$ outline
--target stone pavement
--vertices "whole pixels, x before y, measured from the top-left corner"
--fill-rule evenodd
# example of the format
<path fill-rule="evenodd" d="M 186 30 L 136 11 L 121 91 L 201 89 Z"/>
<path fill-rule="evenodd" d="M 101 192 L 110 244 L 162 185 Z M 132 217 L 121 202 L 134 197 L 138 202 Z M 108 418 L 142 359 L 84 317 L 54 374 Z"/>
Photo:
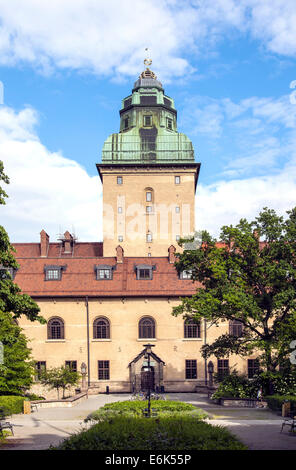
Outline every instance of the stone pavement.
<path fill-rule="evenodd" d="M 1 446 L 0 450 L 36 450 L 47 449 L 51 444 L 56 445 L 66 437 L 87 427 L 83 421 L 89 413 L 96 410 L 106 403 L 125 400 L 130 398 L 130 394 L 114 394 L 90 395 L 88 399 L 71 408 L 57 408 L 41 409 L 29 415 L 13 415 L 9 420 L 14 426 L 15 436 L 7 437 L 7 444 Z M 167 393 L 165 398 L 191 403 L 204 410 L 209 414 L 208 423 L 226 427 L 252 450 L 296 450 L 296 434 L 290 435 L 287 426 L 280 434 L 282 418 L 266 409 L 254 409 L 221 407 L 209 401 L 204 395 L 193 393 Z"/>
<path fill-rule="evenodd" d="M 92 412 L 103 406 L 107 403 L 118 401 L 122 401 L 130 398 L 130 394 L 114 394 L 106 395 L 102 394 L 100 395 L 90 395 L 88 399 L 73 407 L 40 409 L 28 415 L 18 414 L 12 416 L 7 419 L 14 425 L 14 435 L 7 438 L 6 444 L 0 447 L 0 450 L 41 450 L 48 449 L 50 445 L 56 446 L 64 439 L 75 433 L 87 428 L 87 424 L 82 421 Z"/>
<path fill-rule="evenodd" d="M 249 450 L 296 450 L 296 434 L 292 434 L 288 432 L 289 427 L 285 426 L 283 432 L 280 434 L 283 418 L 279 416 L 267 409 L 241 408 L 236 408 L 224 407 L 214 404 L 203 395 L 199 394 L 178 393 L 174 394 L 168 394 L 168 397 L 194 404 L 208 413 L 210 418 L 205 421 L 213 425 L 225 426 L 231 433 L 235 435 L 247 446 Z"/>

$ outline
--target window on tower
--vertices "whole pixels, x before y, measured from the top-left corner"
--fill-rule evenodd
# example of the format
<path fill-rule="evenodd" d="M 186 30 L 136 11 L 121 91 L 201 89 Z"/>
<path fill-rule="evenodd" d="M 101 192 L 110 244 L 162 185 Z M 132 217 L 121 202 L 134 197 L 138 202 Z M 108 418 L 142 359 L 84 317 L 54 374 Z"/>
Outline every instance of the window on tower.
<path fill-rule="evenodd" d="M 143 125 L 144 123 L 144 127 L 151 127 L 152 125 L 152 116 L 150 115 L 144 115 L 143 120 L 144 120 Z"/>
<path fill-rule="evenodd" d="M 124 129 L 128 129 L 129 127 L 129 117 L 125 117 L 123 122 L 124 126 Z"/>
<path fill-rule="evenodd" d="M 174 129 L 173 128 L 173 120 L 171 118 L 167 118 L 167 128 L 170 130 Z"/>

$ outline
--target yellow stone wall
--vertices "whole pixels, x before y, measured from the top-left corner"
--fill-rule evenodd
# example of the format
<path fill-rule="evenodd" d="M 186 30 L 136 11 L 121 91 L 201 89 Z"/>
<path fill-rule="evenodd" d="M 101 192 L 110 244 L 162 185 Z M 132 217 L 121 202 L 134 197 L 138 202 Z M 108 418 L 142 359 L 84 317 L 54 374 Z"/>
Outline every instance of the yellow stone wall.
<path fill-rule="evenodd" d="M 178 304 L 179 300 L 174 298 L 141 298 L 121 299 L 89 299 L 90 371 L 90 383 L 96 386 L 96 392 L 105 392 L 107 384 L 110 388 L 110 392 L 122 391 L 129 392 L 130 386 L 129 363 L 144 349 L 143 345 L 148 341 L 155 346 L 152 351 L 165 362 L 164 371 L 164 385 L 166 391 L 194 391 L 197 384 L 204 383 L 204 361 L 199 351 L 204 341 L 204 324 L 201 325 L 201 339 L 184 339 L 183 318 L 171 316 L 172 308 Z M 41 313 L 47 320 L 54 316 L 60 317 L 64 320 L 65 328 L 65 340 L 47 340 L 47 325 L 41 325 L 37 322 L 31 322 L 25 318 L 20 319 L 19 323 L 27 337 L 31 340 L 30 345 L 33 357 L 36 361 L 46 361 L 47 368 L 64 365 L 67 360 L 76 360 L 79 371 L 82 362 L 87 363 L 87 319 L 85 299 L 58 299 L 52 300 L 38 299 L 38 303 L 41 309 Z M 156 323 L 156 340 L 138 340 L 138 323 L 141 318 L 147 315 L 153 317 Z M 97 316 L 104 316 L 109 319 L 111 326 L 110 340 L 93 340 L 93 322 Z M 98 380 L 98 373 L 97 368 L 98 360 L 110 360 L 110 380 L 106 381 Z M 197 380 L 185 380 L 185 359 L 197 359 Z M 219 327 L 213 326 L 207 328 L 207 340 L 210 344 L 215 338 L 228 330 L 228 323 L 222 323 Z M 230 367 L 235 367 L 242 372 L 247 372 L 247 361 L 236 356 L 232 356 L 229 361 Z M 217 372 L 217 358 L 211 358 L 215 367 Z"/>
<path fill-rule="evenodd" d="M 104 205 L 103 224 L 104 256 L 114 256 L 115 249 L 119 244 L 123 247 L 125 256 L 148 256 L 148 252 L 153 256 L 168 256 L 168 246 L 173 245 L 179 249 L 176 239 L 177 235 L 185 237 L 194 233 L 195 178 L 196 168 L 135 168 L 100 168 L 103 179 L 103 201 Z M 152 203 L 146 202 L 145 195 L 150 189 L 154 195 Z M 145 236 L 150 228 L 152 234 L 153 242 L 147 242 Z M 149 215 L 146 214 L 146 205 L 152 205 L 153 213 Z M 117 184 L 117 176 L 122 176 L 123 184 Z M 175 176 L 180 176 L 180 184 L 175 184 Z M 123 242 L 118 240 L 119 235 L 123 235 Z M 118 214 L 118 207 L 122 207 L 122 213 Z M 175 207 L 180 207 L 180 213 L 176 212 Z"/>

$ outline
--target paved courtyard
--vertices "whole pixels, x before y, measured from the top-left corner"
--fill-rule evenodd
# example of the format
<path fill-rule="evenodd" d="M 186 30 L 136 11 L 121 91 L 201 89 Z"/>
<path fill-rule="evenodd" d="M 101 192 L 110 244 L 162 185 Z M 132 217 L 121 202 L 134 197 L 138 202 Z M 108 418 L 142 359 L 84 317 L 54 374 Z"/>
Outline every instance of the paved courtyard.
<path fill-rule="evenodd" d="M 14 426 L 15 436 L 7 437 L 7 442 L 0 450 L 37 450 L 46 449 L 51 445 L 55 445 L 72 434 L 86 428 L 84 420 L 89 413 L 110 402 L 129 399 L 130 394 L 116 394 L 104 395 L 93 395 L 73 408 L 59 408 L 41 409 L 29 415 L 13 415 L 9 420 Z M 202 395 L 194 393 L 174 393 L 166 394 L 166 398 L 184 401 L 195 405 L 205 410 L 210 415 L 209 423 L 226 427 L 252 450 L 296 450 L 296 435 L 291 435 L 286 428 L 280 434 L 282 418 L 267 410 L 259 409 L 227 408 L 215 405 Z"/>

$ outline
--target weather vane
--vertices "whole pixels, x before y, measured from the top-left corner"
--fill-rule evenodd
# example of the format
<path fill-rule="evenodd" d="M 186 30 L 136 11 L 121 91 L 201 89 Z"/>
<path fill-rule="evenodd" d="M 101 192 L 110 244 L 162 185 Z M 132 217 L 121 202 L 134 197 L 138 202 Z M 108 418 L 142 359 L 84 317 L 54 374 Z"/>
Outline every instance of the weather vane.
<path fill-rule="evenodd" d="M 147 51 L 147 56 L 144 61 L 144 65 L 148 66 L 147 67 L 151 65 L 152 63 L 151 57 L 150 59 L 149 56 L 149 51 L 148 53 L 149 49 L 147 48 L 145 48 L 145 51 Z"/>

